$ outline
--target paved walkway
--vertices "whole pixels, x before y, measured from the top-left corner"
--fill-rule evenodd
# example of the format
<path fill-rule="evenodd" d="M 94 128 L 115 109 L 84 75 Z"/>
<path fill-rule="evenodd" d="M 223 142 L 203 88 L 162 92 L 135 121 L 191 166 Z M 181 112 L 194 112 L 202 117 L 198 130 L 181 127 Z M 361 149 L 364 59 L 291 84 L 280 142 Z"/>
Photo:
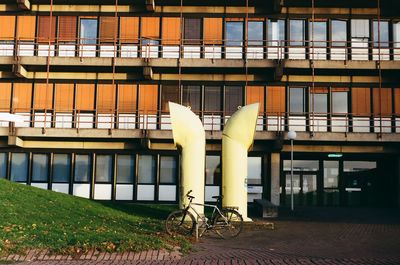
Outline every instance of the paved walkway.
<path fill-rule="evenodd" d="M 193 251 L 187 255 L 181 256 L 179 252 L 153 251 L 138 253 L 111 254 L 99 253 L 89 253 L 74 260 L 70 257 L 55 256 L 50 257 L 41 252 L 39 257 L 32 253 L 26 257 L 9 257 L 9 260 L 20 259 L 22 265 L 77 265 L 114 264 L 118 265 L 133 264 L 400 264 L 400 209 L 309 209 L 299 209 L 293 214 L 284 212 L 278 220 L 274 221 L 274 230 L 263 225 L 247 226 L 238 238 L 230 240 L 223 240 L 214 235 L 210 234 L 195 245 Z"/>

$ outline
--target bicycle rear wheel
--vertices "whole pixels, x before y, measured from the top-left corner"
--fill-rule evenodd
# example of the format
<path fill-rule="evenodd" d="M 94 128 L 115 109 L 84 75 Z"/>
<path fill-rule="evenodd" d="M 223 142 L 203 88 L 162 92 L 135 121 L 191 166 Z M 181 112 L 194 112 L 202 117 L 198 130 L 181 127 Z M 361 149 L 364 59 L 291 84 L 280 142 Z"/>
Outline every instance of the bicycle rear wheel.
<path fill-rule="evenodd" d="M 238 236 L 242 230 L 243 226 L 243 219 L 241 215 L 236 211 L 232 209 L 226 209 L 222 211 L 222 215 L 218 215 L 214 220 L 213 228 L 215 232 L 219 235 L 224 238 L 232 238 Z"/>
<path fill-rule="evenodd" d="M 188 211 L 183 210 L 179 210 L 173 212 L 167 217 L 165 225 L 166 230 L 169 235 L 175 235 L 179 234 L 181 235 L 188 236 L 192 235 L 195 228 L 195 219 L 193 215 Z"/>

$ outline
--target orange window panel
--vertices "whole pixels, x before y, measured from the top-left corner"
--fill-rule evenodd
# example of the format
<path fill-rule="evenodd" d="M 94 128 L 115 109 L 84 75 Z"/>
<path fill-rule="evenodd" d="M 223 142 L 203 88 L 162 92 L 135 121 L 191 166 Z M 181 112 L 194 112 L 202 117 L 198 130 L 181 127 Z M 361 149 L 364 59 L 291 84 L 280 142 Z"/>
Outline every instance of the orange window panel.
<path fill-rule="evenodd" d="M 180 18 L 170 17 L 163 17 L 162 20 L 162 43 L 168 45 L 178 45 L 180 44 L 181 34 L 181 27 Z"/>
<path fill-rule="evenodd" d="M 352 91 L 352 111 L 353 115 L 358 116 L 369 116 L 371 112 L 370 95 L 370 88 L 354 88 L 350 91 Z"/>
<path fill-rule="evenodd" d="M 49 83 L 48 85 L 44 83 L 40 84 L 38 83 L 34 85 L 34 89 L 33 108 L 36 109 L 52 109 L 53 89 L 53 84 Z"/>
<path fill-rule="evenodd" d="M 267 87 L 267 112 L 271 115 L 276 115 L 279 113 L 285 113 L 285 87 L 281 86 L 283 87 Z"/>
<path fill-rule="evenodd" d="M 97 89 L 97 111 L 100 113 L 112 113 L 115 111 L 116 91 L 116 85 L 108 84 L 99 84 Z"/>
<path fill-rule="evenodd" d="M 100 41 L 103 42 L 107 43 L 114 42 L 114 38 L 116 38 L 118 33 L 118 18 L 112 17 L 100 17 Z"/>
<path fill-rule="evenodd" d="M 265 92 L 264 86 L 248 86 L 246 89 L 246 104 L 258 103 L 260 104 L 259 108 L 259 112 L 262 113 L 265 111 L 265 104 L 264 100 Z"/>
<path fill-rule="evenodd" d="M 328 88 L 322 87 L 313 87 L 315 88 L 310 88 L 311 93 L 320 94 L 327 94 L 328 92 Z"/>
<path fill-rule="evenodd" d="M 204 18 L 204 35 L 203 33 L 204 39 L 204 43 L 212 45 L 213 44 L 222 44 L 223 34 L 223 19 L 221 18 Z"/>
<path fill-rule="evenodd" d="M 17 25 L 17 38 L 22 41 L 33 41 L 35 37 L 36 20 L 36 16 L 18 16 Z"/>
<path fill-rule="evenodd" d="M 50 41 L 53 42 L 55 41 L 56 23 L 56 17 L 53 16 L 51 20 L 49 16 L 39 16 L 38 19 L 38 42 L 46 42 Z M 50 27 L 51 25 L 51 29 L 50 31 Z"/>
<path fill-rule="evenodd" d="M 139 38 L 139 18 L 137 17 L 121 17 L 120 20 L 120 39 L 121 43 L 137 43 Z"/>
<path fill-rule="evenodd" d="M 14 83 L 13 90 L 13 100 L 12 98 L 13 105 L 13 109 L 17 112 L 30 112 L 31 108 L 32 92 L 32 84 L 30 83 Z"/>
<path fill-rule="evenodd" d="M 118 106 L 119 112 L 124 113 L 131 113 L 136 111 L 137 107 L 137 85 L 125 84 L 122 84 L 118 85 Z"/>
<path fill-rule="evenodd" d="M 259 17 L 251 17 L 253 18 L 248 18 L 248 21 L 263 21 L 266 19 L 262 17 L 261 18 Z"/>
<path fill-rule="evenodd" d="M 58 19 L 59 23 L 58 30 L 58 40 L 62 42 L 73 42 L 76 40 L 77 36 L 76 37 L 77 29 L 77 17 L 75 16 L 59 16 Z"/>
<path fill-rule="evenodd" d="M 144 112 L 147 114 L 156 114 L 157 110 L 158 94 L 158 85 L 140 85 L 139 88 L 139 95 L 140 93 L 139 102 L 139 110 Z"/>
<path fill-rule="evenodd" d="M 226 21 L 244 21 L 244 18 L 226 18 Z"/>
<path fill-rule="evenodd" d="M 349 90 L 349 88 L 331 88 L 331 91 L 334 92 L 348 92 Z"/>
<path fill-rule="evenodd" d="M 373 111 L 375 115 L 379 115 L 381 114 L 386 116 L 390 116 L 392 113 L 392 89 L 390 88 L 384 88 L 378 89 L 380 88 L 374 88 L 373 91 Z"/>
<path fill-rule="evenodd" d="M 141 20 L 141 37 L 145 38 L 154 39 L 159 39 L 160 35 L 160 18 L 158 17 L 142 17 Z"/>
<path fill-rule="evenodd" d="M 77 84 L 76 87 L 76 109 L 80 111 L 94 111 L 94 103 L 95 85 L 93 84 Z"/>
<path fill-rule="evenodd" d="M 60 111 L 71 112 L 73 109 L 74 86 L 74 85 L 75 84 L 56 84 L 55 87 L 55 109 L 56 111 Z"/>
<path fill-rule="evenodd" d="M 0 16 L 0 39 L 3 40 L 7 40 L 14 39 L 15 29 L 15 21 L 16 17 L 14 16 Z"/>
<path fill-rule="evenodd" d="M 10 112 L 11 94 L 11 83 L 0 83 L 0 111 Z"/>
<path fill-rule="evenodd" d="M 400 115 L 400 88 L 395 88 L 394 91 L 394 95 L 395 99 L 394 97 L 395 105 L 395 113 L 396 115 Z"/>

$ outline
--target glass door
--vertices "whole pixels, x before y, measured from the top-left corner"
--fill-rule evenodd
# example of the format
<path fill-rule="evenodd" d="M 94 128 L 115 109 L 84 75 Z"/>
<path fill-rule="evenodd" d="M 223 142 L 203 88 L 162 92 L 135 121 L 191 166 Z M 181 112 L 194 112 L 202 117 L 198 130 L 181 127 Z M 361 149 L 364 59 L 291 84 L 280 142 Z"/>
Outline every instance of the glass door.
<path fill-rule="evenodd" d="M 308 172 L 297 172 L 293 174 L 293 186 L 294 206 L 317 206 L 317 174 Z M 291 201 L 291 173 L 286 171 L 285 176 L 285 205 L 290 207 Z"/>

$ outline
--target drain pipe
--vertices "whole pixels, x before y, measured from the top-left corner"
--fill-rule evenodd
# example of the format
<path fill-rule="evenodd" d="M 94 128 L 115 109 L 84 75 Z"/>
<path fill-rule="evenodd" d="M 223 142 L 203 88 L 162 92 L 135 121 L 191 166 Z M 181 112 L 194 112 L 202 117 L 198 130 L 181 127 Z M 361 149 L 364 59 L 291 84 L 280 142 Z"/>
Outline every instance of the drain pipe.
<path fill-rule="evenodd" d="M 193 113 L 189 108 L 175 103 L 169 102 L 169 106 L 171 119 L 172 128 L 174 143 L 181 152 L 181 174 L 179 196 L 180 209 L 181 208 L 189 203 L 185 195 L 192 189 L 192 194 L 195 198 L 194 202 L 200 203 L 204 203 L 204 184 L 205 148 L 205 132 L 202 124 L 198 116 Z M 204 210 L 204 206 L 194 206 L 193 206 L 199 214 L 203 214 Z"/>
<path fill-rule="evenodd" d="M 223 186 L 222 190 L 223 196 L 223 207 L 238 207 L 238 210 L 245 221 L 252 221 L 247 216 L 247 154 L 249 149 L 252 145 L 254 137 L 259 109 L 259 103 L 249 105 L 245 106 L 236 111 L 227 122 L 223 131 L 222 138 L 222 182 Z"/>

